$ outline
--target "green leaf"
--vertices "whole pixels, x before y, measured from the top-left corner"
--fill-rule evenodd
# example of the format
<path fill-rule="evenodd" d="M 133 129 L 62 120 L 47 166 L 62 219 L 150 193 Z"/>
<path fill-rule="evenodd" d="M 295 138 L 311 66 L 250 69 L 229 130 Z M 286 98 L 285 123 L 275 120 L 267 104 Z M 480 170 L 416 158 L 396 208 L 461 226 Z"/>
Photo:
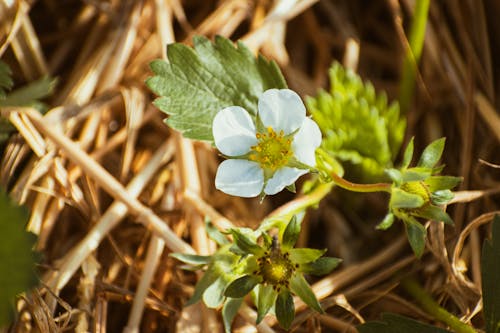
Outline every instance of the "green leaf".
<path fill-rule="evenodd" d="M 346 178 L 358 180 L 364 182 L 374 182 L 385 178 L 384 170 L 393 166 L 393 162 L 399 151 L 404 135 L 406 124 L 405 118 L 400 115 L 399 106 L 396 102 L 389 105 L 385 93 L 376 94 L 372 84 L 363 82 L 361 78 L 351 70 L 343 68 L 339 63 L 333 63 L 329 71 L 331 91 L 319 91 L 315 97 L 307 97 L 306 102 L 307 108 L 319 126 L 323 135 L 322 148 L 333 157 L 341 162 L 346 170 Z"/>
<path fill-rule="evenodd" d="M 432 192 L 443 190 L 448 190 L 453 188 L 457 186 L 463 179 L 462 177 L 444 176 L 431 176 L 425 180 L 425 182 L 428 186 L 429 187 L 429 191 Z"/>
<path fill-rule="evenodd" d="M 0 60 L 0 100 L 5 98 L 6 96 L 6 90 L 10 90 L 13 86 L 13 82 L 11 77 L 12 73 L 10 68 L 7 64 Z"/>
<path fill-rule="evenodd" d="M 449 215 L 439 207 L 431 205 L 427 205 L 425 206 L 420 208 L 416 210 L 413 214 L 413 215 L 424 218 L 430 220 L 441 222 L 441 221 L 447 224 L 454 225 L 453 221 Z"/>
<path fill-rule="evenodd" d="M 301 225 L 300 221 L 295 217 L 297 216 L 293 216 L 284 231 L 282 239 L 282 248 L 285 250 L 289 250 L 287 249 L 293 248 L 297 241 L 300 233 Z"/>
<path fill-rule="evenodd" d="M 299 264 L 303 264 L 312 262 L 318 260 L 326 251 L 326 249 L 320 250 L 321 249 L 301 248 L 293 248 L 288 251 L 290 255 L 290 260 L 294 263 Z"/>
<path fill-rule="evenodd" d="M 209 237 L 211 239 L 216 242 L 219 246 L 222 246 L 230 243 L 226 236 L 225 236 L 207 219 L 205 223 L 206 230 Z"/>
<path fill-rule="evenodd" d="M 403 219 L 405 223 L 407 235 L 410 245 L 416 257 L 420 258 L 424 252 L 426 240 L 426 230 L 424 226 L 414 219 L 410 217 L 407 217 Z"/>
<path fill-rule="evenodd" d="M 246 234 L 241 231 L 243 230 L 237 229 L 231 229 L 228 231 L 232 234 L 235 245 L 241 250 L 243 251 L 243 254 L 250 254 L 259 255 L 263 253 L 264 251 L 260 246 L 256 244 L 254 240 L 253 240 Z"/>
<path fill-rule="evenodd" d="M 381 223 L 378 224 L 376 228 L 376 229 L 381 230 L 386 230 L 390 227 L 391 227 L 394 221 L 394 216 L 392 213 L 388 213 L 384 218 Z"/>
<path fill-rule="evenodd" d="M 401 167 L 403 170 L 408 168 L 411 162 L 413 157 L 414 147 L 414 138 L 413 136 L 407 146 L 403 155 L 403 159 Z"/>
<path fill-rule="evenodd" d="M 271 308 L 274 304 L 277 298 L 278 294 L 273 289 L 273 285 L 267 284 L 269 285 L 261 285 L 259 289 L 258 299 L 257 306 L 257 310 L 258 314 L 256 322 L 258 325 L 262 321 Z"/>
<path fill-rule="evenodd" d="M 444 149 L 445 143 L 445 138 L 441 138 L 434 141 L 427 146 L 424 150 L 417 165 L 419 167 L 434 168 L 434 167 L 440 159 Z"/>
<path fill-rule="evenodd" d="M 0 227 L 2 238 L 0 244 L 0 327 L 6 325 L 12 318 L 14 307 L 14 301 L 17 295 L 28 290 L 36 285 L 38 281 L 35 271 L 35 265 L 37 256 L 32 250 L 36 241 L 36 237 L 32 234 L 25 231 L 25 226 L 28 220 L 28 211 L 23 207 L 17 206 L 8 196 L 3 190 L 0 190 Z"/>
<path fill-rule="evenodd" d="M 402 173 L 399 170 L 392 168 L 388 169 L 386 169 L 385 172 L 394 183 L 398 185 L 402 183 L 403 179 Z"/>
<path fill-rule="evenodd" d="M 446 204 L 451 200 L 453 199 L 454 195 L 452 191 L 448 190 L 440 190 L 442 191 L 438 191 L 431 193 L 431 201 L 434 205 L 438 205 L 438 206 Z"/>
<path fill-rule="evenodd" d="M 244 107 L 251 115 L 256 116 L 258 99 L 265 90 L 273 88 L 287 88 L 286 83 L 276 63 L 272 61 L 268 61 L 261 56 L 255 57 L 251 51 L 240 42 L 236 48 L 231 41 L 220 36 L 216 37 L 213 43 L 204 37 L 194 36 L 194 49 L 178 42 L 167 46 L 168 63 L 161 60 L 155 60 L 150 65 L 155 75 L 146 81 L 149 88 L 160 97 L 155 101 L 155 105 L 170 116 L 167 120 L 168 125 L 179 131 L 187 138 L 209 141 L 213 141 L 212 130 L 212 122 L 215 114 L 223 108 L 234 105 Z"/>
<path fill-rule="evenodd" d="M 230 333 L 231 331 L 231 324 L 239 309 L 244 299 L 240 298 L 228 298 L 224 304 L 222 311 L 222 315 L 224 326 L 225 333 Z"/>
<path fill-rule="evenodd" d="M 56 84 L 57 80 L 49 77 L 43 77 L 24 86 L 14 91 L 7 95 L 5 99 L 0 100 L 0 106 L 25 106 L 30 105 L 34 103 L 38 100 L 49 96 L 52 92 Z"/>
<path fill-rule="evenodd" d="M 416 208 L 421 207 L 424 203 L 424 199 L 419 195 L 406 192 L 398 188 L 392 188 L 391 196 L 390 201 L 390 207 L 398 209 L 401 208 Z"/>
<path fill-rule="evenodd" d="M 322 257 L 313 262 L 308 263 L 300 265 L 300 271 L 303 273 L 318 276 L 320 276 L 328 274 L 336 268 L 342 261 L 342 259 L 330 257 Z"/>
<path fill-rule="evenodd" d="M 188 264 L 197 265 L 202 265 L 209 264 L 212 258 L 211 256 L 206 256 L 189 254 L 179 253 L 171 253 L 168 255 L 178 260 Z"/>
<path fill-rule="evenodd" d="M 357 326 L 358 331 L 361 333 L 429 333 L 451 333 L 450 331 L 426 324 L 400 315 L 389 313 L 384 313 L 382 316 L 382 321 L 373 321 Z"/>
<path fill-rule="evenodd" d="M 259 281 L 257 277 L 250 275 L 245 275 L 235 280 L 229 284 L 223 294 L 227 297 L 236 298 L 240 298 L 246 295 L 256 286 Z"/>
<path fill-rule="evenodd" d="M 290 290 L 303 300 L 302 301 L 310 307 L 320 313 L 324 313 L 324 312 L 311 288 L 305 279 L 303 274 L 294 274 L 290 280 Z"/>
<path fill-rule="evenodd" d="M 206 289 L 216 281 L 219 276 L 215 269 L 213 269 L 212 265 L 210 265 L 207 270 L 197 284 L 196 284 L 194 292 L 192 296 L 187 302 L 185 306 L 188 306 L 196 303 L 201 300 L 202 296 Z"/>
<path fill-rule="evenodd" d="M 495 215 L 492 225 L 492 235 L 491 240 L 485 240 L 483 244 L 481 263 L 482 286 L 483 302 L 483 311 L 486 323 L 486 333 L 496 333 L 500 332 L 500 294 L 498 291 L 498 281 L 500 281 L 500 215 Z"/>
<path fill-rule="evenodd" d="M 295 309 L 294 305 L 293 298 L 289 291 L 285 289 L 278 295 L 276 302 L 276 309 L 275 307 L 276 316 L 281 327 L 287 330 L 289 329 L 292 323 L 295 316 Z"/>

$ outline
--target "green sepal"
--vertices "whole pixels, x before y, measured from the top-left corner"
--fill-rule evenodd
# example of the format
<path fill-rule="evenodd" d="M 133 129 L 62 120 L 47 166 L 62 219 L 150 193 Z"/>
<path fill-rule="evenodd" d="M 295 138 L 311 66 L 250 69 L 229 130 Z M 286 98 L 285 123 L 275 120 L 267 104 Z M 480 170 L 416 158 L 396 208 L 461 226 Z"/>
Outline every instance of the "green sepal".
<path fill-rule="evenodd" d="M 419 195 L 406 192 L 398 188 L 392 188 L 391 196 L 390 201 L 390 207 L 395 209 L 406 208 L 416 208 L 420 207 L 425 203 L 423 198 Z"/>
<path fill-rule="evenodd" d="M 259 289 L 257 305 L 257 314 L 258 314 L 256 322 L 258 325 L 262 321 L 274 304 L 278 295 L 273 289 L 273 285 L 267 284 L 269 285 L 261 285 Z"/>
<path fill-rule="evenodd" d="M 239 229 L 230 229 L 229 231 L 233 237 L 234 244 L 231 248 L 231 251 L 237 254 L 246 254 L 261 255 L 264 251 L 259 245 L 246 234 L 242 232 L 241 228 Z M 242 252 L 235 252 L 234 245 L 238 247 Z"/>
<path fill-rule="evenodd" d="M 290 255 L 290 259 L 292 263 L 299 264 L 303 264 L 312 262 L 318 260 L 326 251 L 326 249 L 320 250 L 321 249 L 301 248 L 293 248 L 287 251 Z"/>
<path fill-rule="evenodd" d="M 381 230 L 386 230 L 390 227 L 391 227 L 395 219 L 394 214 L 390 213 L 388 213 L 384 218 L 376 227 L 376 229 Z"/>
<path fill-rule="evenodd" d="M 206 256 L 189 254 L 181 253 L 170 253 L 169 256 L 187 264 L 196 265 L 204 265 L 209 264 L 212 258 L 212 256 Z"/>
<path fill-rule="evenodd" d="M 251 275 L 245 275 L 230 283 L 227 287 L 224 292 L 224 296 L 234 298 L 240 298 L 246 295 L 259 283 L 259 279 L 255 276 Z"/>
<path fill-rule="evenodd" d="M 410 245 L 416 257 L 420 258 L 424 252 L 426 240 L 426 230 L 424 226 L 416 220 L 409 216 L 402 218 L 405 223 L 407 235 Z"/>
<path fill-rule="evenodd" d="M 403 179 L 403 175 L 399 170 L 392 168 L 390 169 L 386 169 L 385 172 L 389 177 L 396 185 L 400 185 L 402 183 Z"/>
<path fill-rule="evenodd" d="M 221 305 L 224 300 L 224 291 L 227 285 L 227 283 L 224 278 L 220 276 L 206 289 L 202 296 L 203 301 L 206 306 L 210 308 L 217 308 Z"/>
<path fill-rule="evenodd" d="M 419 167 L 434 168 L 434 167 L 440 159 L 444 149 L 445 143 L 445 138 L 441 138 L 434 141 L 427 146 L 424 150 L 421 156 L 417 165 Z"/>
<path fill-rule="evenodd" d="M 286 188 L 289 192 L 294 193 L 296 193 L 296 187 L 295 183 L 291 183 L 293 184 L 286 186 Z"/>
<path fill-rule="evenodd" d="M 454 198 L 454 195 L 452 191 L 448 190 L 442 190 L 431 193 L 431 201 L 434 205 L 438 205 L 438 206 L 447 204 L 448 202 Z"/>
<path fill-rule="evenodd" d="M 299 236 L 301 227 L 301 223 L 297 218 L 296 216 L 293 216 L 283 232 L 282 242 L 282 246 L 283 250 L 287 250 L 293 248 L 297 241 Z"/>
<path fill-rule="evenodd" d="M 429 191 L 432 192 L 443 190 L 448 190 L 453 188 L 457 186 L 463 179 L 462 177 L 446 176 L 431 176 L 425 180 L 425 182 L 428 186 L 429 187 Z"/>
<path fill-rule="evenodd" d="M 225 333 L 230 333 L 231 331 L 231 325 L 243 301 L 243 298 L 227 298 L 226 301 L 223 306 L 222 311 L 222 315 L 224 326 Z"/>
<path fill-rule="evenodd" d="M 453 221 L 449 215 L 439 207 L 431 205 L 427 205 L 425 206 L 420 208 L 414 212 L 414 215 L 420 217 L 430 220 L 437 221 L 441 221 L 447 224 L 452 225 L 454 224 Z"/>
<path fill-rule="evenodd" d="M 432 172 L 432 170 L 427 168 L 419 168 L 416 167 L 405 170 L 402 174 L 402 182 L 422 181 L 426 179 L 431 176 Z"/>
<path fill-rule="evenodd" d="M 414 137 L 412 137 L 406 148 L 404 153 L 402 162 L 401 169 L 407 169 L 409 166 L 412 160 L 414 151 Z"/>
<path fill-rule="evenodd" d="M 279 293 L 276 302 L 275 310 L 276 316 L 281 327 L 287 330 L 289 330 L 295 316 L 295 309 L 292 294 L 286 289 Z"/>
<path fill-rule="evenodd" d="M 211 264 L 196 285 L 195 288 L 194 292 L 192 296 L 187 302 L 185 306 L 188 306 L 196 303 L 201 300 L 202 296 L 206 289 L 216 281 L 219 276 L 219 275 L 213 268 Z"/>
<path fill-rule="evenodd" d="M 322 257 L 312 262 L 300 265 L 300 271 L 303 273 L 318 276 L 320 276 L 328 274 L 336 268 L 342 261 L 342 259 L 330 257 Z"/>
<path fill-rule="evenodd" d="M 205 225 L 206 231 L 210 239 L 211 239 L 216 242 L 219 246 L 222 246 L 230 243 L 226 236 L 225 236 L 211 223 L 209 219 L 205 219 Z"/>
<path fill-rule="evenodd" d="M 305 279 L 303 274 L 294 274 L 290 280 L 290 290 L 304 301 L 304 303 L 316 311 L 320 313 L 324 313 L 324 312 L 311 288 Z"/>

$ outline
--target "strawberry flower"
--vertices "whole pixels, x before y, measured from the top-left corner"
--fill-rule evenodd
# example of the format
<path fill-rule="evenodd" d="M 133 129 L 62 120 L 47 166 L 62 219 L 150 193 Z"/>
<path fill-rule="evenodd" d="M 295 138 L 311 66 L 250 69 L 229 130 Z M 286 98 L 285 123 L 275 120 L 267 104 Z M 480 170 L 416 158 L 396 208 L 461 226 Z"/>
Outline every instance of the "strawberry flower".
<path fill-rule="evenodd" d="M 321 133 L 317 124 L 311 119 L 306 116 L 306 109 L 301 99 L 296 93 L 288 89 L 269 89 L 263 93 L 258 102 L 258 113 L 255 121 L 244 108 L 237 106 L 231 106 L 223 109 L 216 114 L 213 123 L 213 134 L 215 145 L 228 159 L 222 162 L 217 171 L 215 182 L 216 188 L 228 194 L 243 197 L 253 197 L 264 194 L 271 195 L 278 193 L 286 187 L 294 184 L 299 177 L 307 173 L 316 165 L 315 158 L 315 150 L 321 143 Z"/>

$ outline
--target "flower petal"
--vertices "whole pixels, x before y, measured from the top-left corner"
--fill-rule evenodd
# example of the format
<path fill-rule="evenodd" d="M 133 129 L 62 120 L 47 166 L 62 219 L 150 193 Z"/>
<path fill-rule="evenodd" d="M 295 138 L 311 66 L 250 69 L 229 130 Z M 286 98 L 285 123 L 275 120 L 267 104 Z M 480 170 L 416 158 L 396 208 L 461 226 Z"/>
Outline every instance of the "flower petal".
<path fill-rule="evenodd" d="M 304 169 L 293 168 L 287 167 L 283 167 L 275 172 L 273 176 L 268 181 L 264 189 L 265 194 L 269 195 L 273 195 L 281 191 L 287 186 L 292 184 L 302 175 L 308 173 L 308 170 Z"/>
<path fill-rule="evenodd" d="M 215 187 L 225 193 L 236 196 L 245 197 L 255 197 L 261 193 L 264 183 L 264 176 L 263 171 L 257 163 L 246 160 L 229 159 L 222 162 L 219 166 L 216 174 L 215 183 Z"/>
<path fill-rule="evenodd" d="M 306 110 L 304 105 L 298 94 L 291 90 L 287 89 L 270 89 L 265 91 L 259 99 L 258 106 L 258 111 L 260 119 L 265 127 L 272 127 L 277 132 L 283 130 L 285 134 L 289 134 L 298 129 L 302 124 L 305 118 Z"/>
<path fill-rule="evenodd" d="M 316 148 L 320 146 L 322 138 L 321 132 L 317 124 L 313 120 L 309 118 L 305 118 L 303 123 L 299 130 L 295 135 L 292 144 L 292 148 L 295 154 L 295 157 L 301 162 L 307 165 L 312 167 L 316 165 L 315 152 Z"/>
<path fill-rule="evenodd" d="M 249 152 L 251 146 L 257 144 L 257 140 L 255 136 L 255 126 L 250 116 L 246 110 L 238 106 L 230 106 L 219 111 L 214 117 L 212 130 L 215 144 L 219 151 L 228 156 L 237 156 L 245 154 Z"/>

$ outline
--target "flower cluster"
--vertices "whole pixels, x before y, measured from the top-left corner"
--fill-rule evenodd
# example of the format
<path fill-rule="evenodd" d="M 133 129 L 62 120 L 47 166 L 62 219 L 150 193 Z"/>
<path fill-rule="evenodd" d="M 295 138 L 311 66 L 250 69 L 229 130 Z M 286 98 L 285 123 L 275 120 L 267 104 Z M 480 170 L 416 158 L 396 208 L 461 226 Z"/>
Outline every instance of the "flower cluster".
<path fill-rule="evenodd" d="M 306 109 L 300 97 L 290 89 L 269 89 L 263 93 L 258 102 L 258 113 L 254 120 L 246 110 L 239 106 L 231 106 L 223 109 L 217 113 L 214 119 L 212 128 L 215 145 L 222 154 L 229 158 L 221 163 L 217 171 L 215 182 L 216 188 L 228 194 L 244 197 L 253 197 L 264 194 L 271 195 L 278 193 L 286 187 L 292 185 L 300 176 L 309 172 L 311 168 L 315 166 L 315 150 L 321 143 L 321 133 L 317 124 L 306 116 Z"/>
<path fill-rule="evenodd" d="M 173 254 L 176 258 L 192 265 L 207 265 L 206 272 L 195 288 L 195 292 L 188 304 L 194 303 L 202 299 L 207 306 L 216 308 L 223 304 L 223 314 L 226 332 L 230 332 L 230 324 L 245 296 L 250 293 L 254 295 L 258 315 L 257 322 L 258 324 L 274 306 L 274 311 L 280 325 L 286 329 L 290 327 L 295 315 L 292 293 L 299 296 L 305 303 L 318 312 L 323 312 L 319 303 L 305 278 L 303 274 L 323 275 L 328 273 L 340 263 L 340 259 L 328 257 L 322 257 L 326 250 L 303 248 L 294 248 L 300 232 L 300 222 L 294 217 L 286 226 L 280 237 L 276 235 L 272 236 L 267 232 L 255 231 L 245 228 L 234 228 L 229 231 L 234 241 L 233 245 L 223 243 L 220 249 L 212 256 L 208 257 L 179 254 Z"/>

